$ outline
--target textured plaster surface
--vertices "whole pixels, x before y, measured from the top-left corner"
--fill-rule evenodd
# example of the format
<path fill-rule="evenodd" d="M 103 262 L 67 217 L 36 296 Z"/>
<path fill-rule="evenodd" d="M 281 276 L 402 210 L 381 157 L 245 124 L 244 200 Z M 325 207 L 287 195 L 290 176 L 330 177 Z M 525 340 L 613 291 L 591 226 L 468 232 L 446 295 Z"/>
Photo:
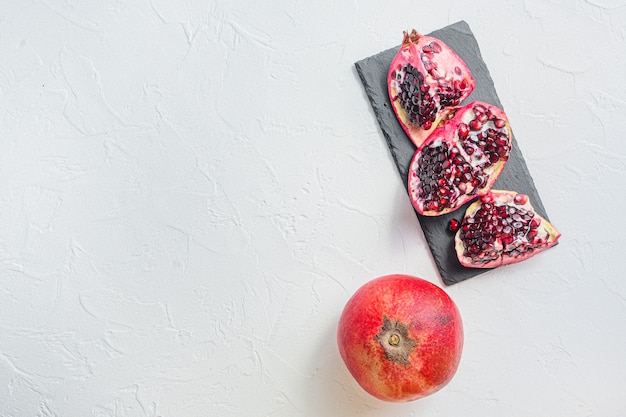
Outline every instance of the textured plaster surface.
<path fill-rule="evenodd" d="M 626 259 L 624 247 L 626 89 L 626 0 L 568 0 L 395 2 L 365 1 L 117 1 L 0 0 L 0 417 L 359 416 L 626 416 Z M 438 394 L 409 404 L 388 404 L 372 398 L 358 387 L 342 364 L 335 345 L 336 322 L 346 301 L 359 286 L 378 275 L 398 272 L 417 275 L 441 285 L 441 280 L 353 63 L 398 44 L 406 28 L 429 32 L 461 20 L 470 24 L 550 219 L 564 235 L 556 248 L 521 264 L 500 268 L 447 288 L 463 315 L 467 339 L 459 371 L 451 383 Z"/>

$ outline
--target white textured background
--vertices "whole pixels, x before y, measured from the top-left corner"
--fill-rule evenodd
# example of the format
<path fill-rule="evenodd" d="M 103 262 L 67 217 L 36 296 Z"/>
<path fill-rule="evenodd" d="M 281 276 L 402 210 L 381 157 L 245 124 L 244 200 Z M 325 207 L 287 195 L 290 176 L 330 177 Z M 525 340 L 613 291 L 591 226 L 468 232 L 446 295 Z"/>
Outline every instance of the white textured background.
<path fill-rule="evenodd" d="M 626 416 L 626 219 L 624 215 L 626 180 L 626 1 L 622 0 L 384 1 L 77 0 L 0 0 L 0 415 L 54 417 L 335 416 Z M 442 284 L 352 63 L 400 43 L 403 30 L 413 28 L 426 32 L 466 19 L 475 34 L 551 220 L 564 235 L 559 246 L 525 263 L 496 270 L 446 289 L 459 306 L 465 321 L 466 343 L 459 373 L 445 389 L 426 399 L 400 405 L 373 400 L 358 387 L 341 363 L 335 344 L 336 322 L 346 300 L 361 284 L 377 276 L 395 272 L 411 273 Z"/>

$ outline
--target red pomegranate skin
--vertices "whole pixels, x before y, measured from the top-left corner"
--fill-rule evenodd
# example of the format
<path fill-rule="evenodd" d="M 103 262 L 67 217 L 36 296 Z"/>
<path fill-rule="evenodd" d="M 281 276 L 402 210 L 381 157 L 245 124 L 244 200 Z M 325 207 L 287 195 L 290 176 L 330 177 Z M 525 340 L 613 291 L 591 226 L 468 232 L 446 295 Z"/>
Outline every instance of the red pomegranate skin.
<path fill-rule="evenodd" d="M 346 304 L 338 324 L 337 339 L 340 354 L 349 371 L 363 389 L 379 399 L 392 402 L 403 402 L 416 400 L 437 392 L 451 380 L 456 372 L 460 361 L 463 344 L 463 330 L 461 317 L 458 309 L 450 297 L 439 287 L 423 279 L 407 275 L 394 274 L 377 278 L 360 287 Z"/>

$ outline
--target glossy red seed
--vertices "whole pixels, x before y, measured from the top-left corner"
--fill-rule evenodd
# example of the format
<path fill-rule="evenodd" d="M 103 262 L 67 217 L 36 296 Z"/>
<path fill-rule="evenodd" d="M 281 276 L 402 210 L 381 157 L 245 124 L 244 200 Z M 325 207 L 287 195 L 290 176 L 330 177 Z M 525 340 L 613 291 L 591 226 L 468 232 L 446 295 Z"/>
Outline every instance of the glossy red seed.
<path fill-rule="evenodd" d="M 469 129 L 467 124 L 463 123 L 461 123 L 458 128 L 458 130 L 459 138 L 463 140 L 467 138 L 469 133 Z"/>
<path fill-rule="evenodd" d="M 487 194 L 481 197 L 481 202 L 486 203 L 493 203 L 493 195 L 491 194 Z"/>
<path fill-rule="evenodd" d="M 470 121 L 468 125 L 471 131 L 478 131 L 482 128 L 482 124 L 479 120 L 475 119 L 471 121 Z"/>
<path fill-rule="evenodd" d="M 522 194 L 517 194 L 514 198 L 514 203 L 518 205 L 524 205 L 528 201 L 528 197 L 526 195 Z"/>
<path fill-rule="evenodd" d="M 477 116 L 478 115 L 484 113 L 487 109 L 482 105 L 480 104 L 478 104 L 474 106 L 473 109 Z"/>

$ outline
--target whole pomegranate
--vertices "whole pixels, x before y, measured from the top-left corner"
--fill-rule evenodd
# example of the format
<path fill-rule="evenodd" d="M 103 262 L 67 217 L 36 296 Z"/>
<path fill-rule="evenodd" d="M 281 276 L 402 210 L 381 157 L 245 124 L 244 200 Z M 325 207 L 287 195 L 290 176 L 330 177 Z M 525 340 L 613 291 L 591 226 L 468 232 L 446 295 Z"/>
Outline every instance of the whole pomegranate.
<path fill-rule="evenodd" d="M 349 371 L 364 390 L 382 400 L 394 402 L 412 401 L 434 393 L 442 388 L 452 379 L 459 365 L 463 343 L 463 331 L 460 313 L 451 298 L 439 287 L 420 278 L 398 274 L 379 277 L 363 285 L 350 299 L 346 305 L 339 321 L 337 337 L 340 354 Z"/>

